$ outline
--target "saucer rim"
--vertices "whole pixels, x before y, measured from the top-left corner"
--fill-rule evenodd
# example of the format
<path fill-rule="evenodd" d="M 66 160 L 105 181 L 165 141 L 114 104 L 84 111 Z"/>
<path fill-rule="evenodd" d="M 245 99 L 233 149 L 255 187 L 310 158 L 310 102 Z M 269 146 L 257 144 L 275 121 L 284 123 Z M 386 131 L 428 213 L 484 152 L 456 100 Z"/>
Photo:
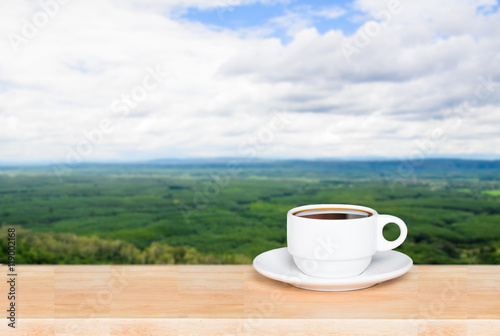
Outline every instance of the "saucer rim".
<path fill-rule="evenodd" d="M 263 252 L 253 259 L 252 265 L 257 272 L 265 276 L 274 280 L 300 286 L 308 285 L 317 286 L 351 286 L 369 284 L 367 283 L 375 284 L 394 279 L 407 273 L 413 267 L 413 260 L 407 255 L 401 252 L 392 250 L 384 251 L 377 251 L 374 256 L 378 254 L 384 254 L 401 255 L 406 259 L 406 263 L 404 267 L 388 272 L 371 275 L 363 275 L 363 273 L 352 277 L 342 278 L 321 278 L 309 276 L 300 271 L 294 264 L 293 266 L 299 273 L 299 282 L 290 279 L 286 280 L 275 275 L 278 273 L 267 271 L 257 266 L 258 259 L 263 257 L 264 254 L 272 253 L 276 253 L 280 250 L 286 249 L 286 252 L 291 259 L 292 257 L 288 252 L 288 247 L 282 247 Z"/>

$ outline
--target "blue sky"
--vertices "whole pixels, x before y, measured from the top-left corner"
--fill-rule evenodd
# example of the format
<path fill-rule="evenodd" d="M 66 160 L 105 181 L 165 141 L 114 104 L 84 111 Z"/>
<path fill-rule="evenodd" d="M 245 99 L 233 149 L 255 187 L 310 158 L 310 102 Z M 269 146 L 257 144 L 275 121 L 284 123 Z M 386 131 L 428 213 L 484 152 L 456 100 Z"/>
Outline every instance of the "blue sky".
<path fill-rule="evenodd" d="M 309 20 L 308 27 L 314 27 L 322 34 L 331 30 L 341 30 L 347 34 L 353 33 L 362 24 L 357 17 L 363 14 L 354 8 L 353 3 L 349 1 L 306 1 L 292 0 L 285 2 L 255 3 L 237 6 L 231 6 L 231 0 L 220 0 L 220 4 L 229 4 L 226 6 L 220 6 L 213 8 L 189 8 L 180 16 L 181 18 L 202 23 L 215 29 L 222 28 L 226 29 L 237 30 L 257 28 L 272 24 L 273 19 L 284 17 L 288 14 L 294 13 L 301 14 Z M 290 38 L 282 28 L 272 31 L 271 35 L 289 42 Z M 345 13 L 332 18 L 314 14 L 329 11 L 345 11 Z"/>
<path fill-rule="evenodd" d="M 0 162 L 130 161 L 161 158 L 224 157 L 303 158 L 388 157 L 405 160 L 414 157 L 500 157 L 500 36 L 500 15 L 497 0 L 393 0 L 314 1 L 258 0 L 94 0 L 68 2 L 49 15 L 37 0 L 0 1 L 0 103 Z M 387 23 L 376 18 L 389 11 L 394 2 L 397 6 Z M 47 22 L 33 22 L 44 17 L 49 17 Z"/>

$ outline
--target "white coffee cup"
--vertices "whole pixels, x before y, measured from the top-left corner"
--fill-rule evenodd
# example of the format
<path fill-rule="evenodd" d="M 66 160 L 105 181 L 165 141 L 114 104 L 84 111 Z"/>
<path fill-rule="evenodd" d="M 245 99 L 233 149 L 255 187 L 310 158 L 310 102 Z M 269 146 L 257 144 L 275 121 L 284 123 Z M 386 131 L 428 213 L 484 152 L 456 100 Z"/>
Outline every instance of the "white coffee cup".
<path fill-rule="evenodd" d="M 325 278 L 339 278 L 356 276 L 362 273 L 369 265 L 374 254 L 378 251 L 384 251 L 394 249 L 403 243 L 407 236 L 407 227 L 401 219 L 390 215 L 380 215 L 374 210 L 364 206 L 341 204 L 319 204 L 302 206 L 291 209 L 287 214 L 287 235 L 288 251 L 292 256 L 297 267 L 304 273 L 310 276 Z M 383 235 L 383 227 L 390 223 L 396 223 L 400 229 L 400 236 L 394 241 L 387 241 Z"/>

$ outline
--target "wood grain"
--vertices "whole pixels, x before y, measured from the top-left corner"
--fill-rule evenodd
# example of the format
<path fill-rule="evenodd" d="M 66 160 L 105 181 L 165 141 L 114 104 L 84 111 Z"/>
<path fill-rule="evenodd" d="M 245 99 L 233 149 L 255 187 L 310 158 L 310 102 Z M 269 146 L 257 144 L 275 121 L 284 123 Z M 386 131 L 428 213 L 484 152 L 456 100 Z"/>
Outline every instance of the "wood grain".
<path fill-rule="evenodd" d="M 212 336 L 259 336 L 263 335 L 284 336 L 296 335 L 301 336 L 337 336 L 373 336 L 377 335 L 420 336 L 437 336 L 441 335 L 460 336 L 499 336 L 500 320 L 428 320 L 344 319 L 337 320 L 329 319 L 264 319 L 256 326 L 250 327 L 245 324 L 246 320 L 236 319 L 198 319 L 194 318 L 176 319 L 123 319 L 117 318 L 95 319 L 23 319 L 15 332 L 2 331 L 1 335 L 44 336 L 64 335 L 73 336 L 126 336 L 130 335 L 159 336 L 191 336 L 195 335 Z"/>
<path fill-rule="evenodd" d="M 500 335 L 500 266 L 415 266 L 405 276 L 363 290 L 347 292 L 316 292 L 299 289 L 261 276 L 250 266 L 165 266 L 161 265 L 49 266 L 21 265 L 17 267 L 17 286 L 18 328 L 13 332 L 4 321 L 0 328 L 0 335 L 229 335 L 477 335 Z M 8 309 L 6 279 L 4 274 L 0 288 L 0 310 Z"/>

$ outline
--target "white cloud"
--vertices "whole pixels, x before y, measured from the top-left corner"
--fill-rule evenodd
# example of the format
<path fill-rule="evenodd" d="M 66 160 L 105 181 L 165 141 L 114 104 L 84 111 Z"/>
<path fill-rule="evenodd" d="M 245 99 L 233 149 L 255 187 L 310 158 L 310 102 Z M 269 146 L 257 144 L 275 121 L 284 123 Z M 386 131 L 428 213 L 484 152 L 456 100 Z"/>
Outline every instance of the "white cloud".
<path fill-rule="evenodd" d="M 312 14 L 316 16 L 325 18 L 330 19 L 335 19 L 340 17 L 346 14 L 347 12 L 345 9 L 337 6 L 334 6 L 330 7 L 324 8 L 320 10 L 312 11 Z"/>
<path fill-rule="evenodd" d="M 380 155 L 403 156 L 414 148 L 415 140 L 427 138 L 432 130 L 446 125 L 445 113 L 473 95 L 480 76 L 491 76 L 496 83 L 495 91 L 457 128 L 447 130 L 446 139 L 437 144 L 435 152 L 456 154 L 465 153 L 500 153 L 500 135 L 494 128 L 500 121 L 500 61 L 499 12 L 478 10 L 479 6 L 491 6 L 494 2 L 444 1 L 437 6 L 432 1 L 402 2 L 402 11 L 348 63 L 339 47 L 348 37 L 339 28 L 320 35 L 312 26 L 311 14 L 331 18 L 349 14 L 336 7 L 314 10 L 302 16 L 295 12 L 270 22 L 266 29 L 286 28 L 293 40 L 286 44 L 275 38 L 224 29 L 215 31 L 199 23 L 178 20 L 169 14 L 178 6 L 214 7 L 217 1 L 144 1 L 90 1 L 62 4 L 57 14 L 15 53 L 7 37 L 9 33 L 20 34 L 26 17 L 29 22 L 41 9 L 35 1 L 0 2 L 0 84 L 0 161 L 19 160 L 63 160 L 67 153 L 105 118 L 112 118 L 117 126 L 85 159 L 139 159 L 175 156 L 241 156 L 240 146 L 270 122 L 274 112 L 285 107 L 295 119 L 287 128 L 274 134 L 273 139 L 258 155 L 303 157 Z M 110 110 L 110 104 L 140 85 L 149 67 L 159 66 L 172 75 L 126 116 Z M 387 1 L 356 1 L 355 6 L 370 18 L 387 7 Z M 237 6 L 242 1 L 228 0 L 226 4 Z M 366 28 L 366 21 L 358 32 Z"/>

